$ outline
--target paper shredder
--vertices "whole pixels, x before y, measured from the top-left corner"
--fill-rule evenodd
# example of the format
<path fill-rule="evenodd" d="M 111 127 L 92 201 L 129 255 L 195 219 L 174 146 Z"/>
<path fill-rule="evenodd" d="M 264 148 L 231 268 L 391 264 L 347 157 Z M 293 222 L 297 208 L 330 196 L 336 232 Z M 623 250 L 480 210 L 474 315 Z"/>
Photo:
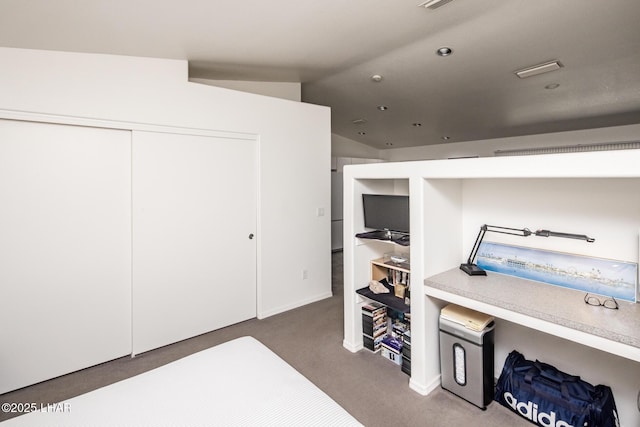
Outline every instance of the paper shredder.
<path fill-rule="evenodd" d="M 441 383 L 442 388 L 448 390 L 482 409 L 486 408 L 493 398 L 494 388 L 494 318 L 485 314 L 466 308 L 450 304 L 442 309 L 439 320 Z"/>

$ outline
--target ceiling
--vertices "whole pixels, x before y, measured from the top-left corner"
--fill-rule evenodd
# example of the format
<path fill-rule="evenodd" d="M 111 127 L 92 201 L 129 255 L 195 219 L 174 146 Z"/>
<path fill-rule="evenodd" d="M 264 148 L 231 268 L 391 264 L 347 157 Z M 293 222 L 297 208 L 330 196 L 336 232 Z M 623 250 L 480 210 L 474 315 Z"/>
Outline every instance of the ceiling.
<path fill-rule="evenodd" d="M 302 101 L 332 107 L 332 132 L 379 149 L 396 148 L 640 123 L 640 2 L 631 0 L 453 0 L 433 10 L 417 6 L 425 0 L 272 0 L 268 2 L 257 0 L 0 0 L 0 46 L 180 59 L 189 60 L 190 77 L 229 80 L 302 82 Z M 555 71 L 520 80 L 513 71 L 554 60 L 563 66 Z M 454 51 L 447 57 L 436 56 L 436 49 L 446 46 Z M 376 83 L 371 76 L 379 75 L 383 79 Z M 376 109 L 384 104 L 386 111 Z"/>

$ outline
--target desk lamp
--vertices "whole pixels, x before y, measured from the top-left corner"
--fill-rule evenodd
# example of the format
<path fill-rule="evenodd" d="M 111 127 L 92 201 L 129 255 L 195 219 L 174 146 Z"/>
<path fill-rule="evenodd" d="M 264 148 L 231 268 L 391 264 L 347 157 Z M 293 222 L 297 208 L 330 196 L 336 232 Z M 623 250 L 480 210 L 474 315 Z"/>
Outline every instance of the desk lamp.
<path fill-rule="evenodd" d="M 532 232 L 526 228 L 519 229 L 506 227 L 496 226 L 484 224 L 480 228 L 480 230 L 470 254 L 467 263 L 460 264 L 460 269 L 471 276 L 482 275 L 486 275 L 486 271 L 482 269 L 473 263 L 485 234 L 488 232 L 493 232 L 505 234 L 515 235 L 523 237 L 527 237 L 533 234 L 537 236 L 546 237 L 557 237 L 577 239 L 589 242 L 593 242 L 596 240 L 585 235 L 567 233 L 555 232 L 548 230 L 539 230 Z"/>

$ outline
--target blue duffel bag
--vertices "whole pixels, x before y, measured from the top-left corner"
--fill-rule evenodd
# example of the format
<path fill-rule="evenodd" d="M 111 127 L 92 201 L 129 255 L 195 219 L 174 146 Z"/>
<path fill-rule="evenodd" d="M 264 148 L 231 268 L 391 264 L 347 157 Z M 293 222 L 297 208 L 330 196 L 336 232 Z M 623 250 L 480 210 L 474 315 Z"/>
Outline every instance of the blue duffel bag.
<path fill-rule="evenodd" d="M 526 360 L 522 354 L 514 350 L 507 356 L 503 369 L 496 385 L 495 400 L 501 404 L 537 425 L 545 427 L 619 427 L 620 424 L 613 395 L 610 387 L 603 385 L 594 386 L 580 379 L 580 377 L 567 374 L 548 364 L 537 361 Z"/>

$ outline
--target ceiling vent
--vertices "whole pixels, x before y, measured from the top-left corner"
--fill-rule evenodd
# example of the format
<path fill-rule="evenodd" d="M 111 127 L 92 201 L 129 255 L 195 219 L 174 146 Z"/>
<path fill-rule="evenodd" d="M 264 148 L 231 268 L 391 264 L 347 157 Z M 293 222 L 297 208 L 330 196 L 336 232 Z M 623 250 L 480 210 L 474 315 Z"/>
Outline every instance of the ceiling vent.
<path fill-rule="evenodd" d="M 498 150 L 494 152 L 495 156 L 515 156 L 530 155 L 551 154 L 574 153 L 579 152 L 602 151 L 634 149 L 640 149 L 640 142 L 622 142 L 606 143 L 582 144 L 567 146 L 546 147 L 534 148 L 503 150 Z"/>
<path fill-rule="evenodd" d="M 544 63 L 522 69 L 514 72 L 518 77 L 522 79 L 540 74 L 549 72 L 561 69 L 562 65 L 558 60 Z"/>
<path fill-rule="evenodd" d="M 436 9 L 452 1 L 453 0 L 429 0 L 419 4 L 418 6 L 430 9 Z"/>

